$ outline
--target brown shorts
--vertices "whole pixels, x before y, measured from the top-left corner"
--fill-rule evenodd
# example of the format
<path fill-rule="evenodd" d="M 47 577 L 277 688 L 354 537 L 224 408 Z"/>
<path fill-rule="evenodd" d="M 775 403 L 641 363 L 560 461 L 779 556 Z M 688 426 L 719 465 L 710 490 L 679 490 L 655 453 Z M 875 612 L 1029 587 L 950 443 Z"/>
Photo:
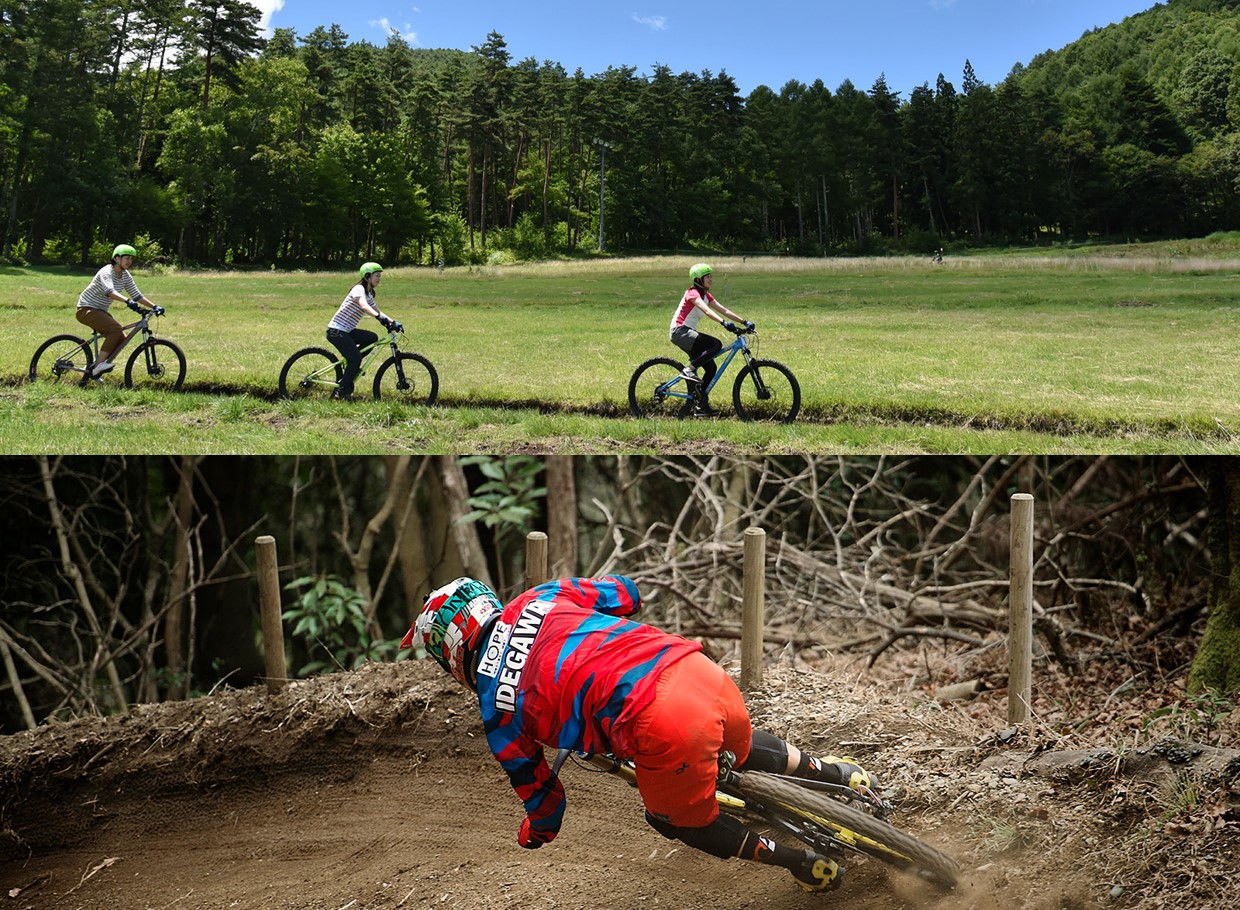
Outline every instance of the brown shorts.
<path fill-rule="evenodd" d="M 124 330 L 120 323 L 106 311 L 89 307 L 77 307 L 76 312 L 76 318 L 79 322 L 104 336 L 105 340 L 102 345 L 101 352 L 114 352 L 124 339 Z"/>

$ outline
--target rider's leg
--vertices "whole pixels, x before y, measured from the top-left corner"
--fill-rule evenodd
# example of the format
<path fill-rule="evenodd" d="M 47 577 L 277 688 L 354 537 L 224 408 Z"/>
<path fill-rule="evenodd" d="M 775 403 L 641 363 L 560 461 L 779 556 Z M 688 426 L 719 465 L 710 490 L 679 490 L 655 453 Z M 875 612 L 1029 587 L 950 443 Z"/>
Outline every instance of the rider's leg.
<path fill-rule="evenodd" d="M 838 884 L 840 869 L 831 859 L 800 848 L 789 848 L 752 831 L 738 819 L 721 813 L 715 797 L 719 752 L 727 750 L 746 760 L 754 734 L 741 694 L 728 674 L 698 651 L 676 662 L 659 676 L 653 701 L 632 721 L 631 731 L 619 731 L 633 740 L 638 788 L 646 807 L 647 822 L 664 836 L 721 858 L 735 857 L 789 869 L 803 889 L 821 890 Z"/>
<path fill-rule="evenodd" d="M 346 364 L 337 393 L 339 397 L 348 397 L 353 394 L 355 381 L 360 371 L 362 363 L 361 347 L 377 342 L 377 334 L 361 329 L 355 329 L 348 333 L 330 327 L 327 331 L 327 338 L 340 353 Z"/>
<path fill-rule="evenodd" d="M 843 784 L 859 791 L 865 788 L 877 789 L 877 780 L 851 757 L 828 756 L 821 759 L 807 755 L 795 747 L 765 731 L 754 729 L 753 743 L 746 761 L 737 765 L 738 770 L 756 770 L 789 775 L 835 784 Z"/>
<path fill-rule="evenodd" d="M 97 374 L 111 368 L 112 356 L 124 341 L 124 330 L 120 323 L 106 311 L 90 307 L 77 307 L 76 312 L 77 321 L 103 336 L 98 358 L 93 372 Z"/>
<path fill-rule="evenodd" d="M 722 348 L 722 341 L 712 336 L 699 333 L 694 341 L 691 356 L 691 364 L 695 367 L 701 367 L 702 375 L 697 402 L 698 411 L 711 412 L 707 388 L 716 375 L 717 367 L 714 357 Z"/>

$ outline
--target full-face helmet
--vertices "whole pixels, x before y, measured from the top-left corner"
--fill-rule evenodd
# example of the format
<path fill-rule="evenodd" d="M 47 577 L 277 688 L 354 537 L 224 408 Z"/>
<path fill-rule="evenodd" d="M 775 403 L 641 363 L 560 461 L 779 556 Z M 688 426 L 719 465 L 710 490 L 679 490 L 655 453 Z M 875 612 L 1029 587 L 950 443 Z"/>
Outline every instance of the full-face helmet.
<path fill-rule="evenodd" d="M 468 678 L 468 670 L 486 629 L 502 612 L 503 606 L 493 591 L 483 583 L 468 577 L 459 577 L 429 594 L 422 610 L 401 643 L 402 648 L 412 647 L 416 636 L 420 638 L 428 654 L 455 678 L 472 689 L 476 684 Z"/>

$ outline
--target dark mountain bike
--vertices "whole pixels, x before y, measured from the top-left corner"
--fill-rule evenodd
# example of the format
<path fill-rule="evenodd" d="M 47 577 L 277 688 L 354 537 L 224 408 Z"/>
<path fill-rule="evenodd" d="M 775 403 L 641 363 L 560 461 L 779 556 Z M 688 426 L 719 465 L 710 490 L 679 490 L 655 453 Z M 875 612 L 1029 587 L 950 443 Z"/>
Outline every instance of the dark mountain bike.
<path fill-rule="evenodd" d="M 944 889 L 955 885 L 961 869 L 950 856 L 891 825 L 886 819 L 891 807 L 874 795 L 862 795 L 845 786 L 755 771 L 738 771 L 731 767 L 731 753 L 723 753 L 716 795 L 720 808 L 748 820 L 765 822 L 776 833 L 793 837 L 820 854 L 836 858 L 852 853 L 865 854 Z M 637 781 L 631 764 L 609 755 L 582 755 L 571 753 L 579 762 L 618 775 L 635 786 Z"/>

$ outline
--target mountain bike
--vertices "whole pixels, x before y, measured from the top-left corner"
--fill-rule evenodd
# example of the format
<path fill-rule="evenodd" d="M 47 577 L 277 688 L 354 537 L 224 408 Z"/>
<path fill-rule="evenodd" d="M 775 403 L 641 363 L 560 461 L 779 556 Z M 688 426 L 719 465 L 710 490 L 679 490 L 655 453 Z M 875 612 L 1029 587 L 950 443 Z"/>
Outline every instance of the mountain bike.
<path fill-rule="evenodd" d="M 364 375 L 382 353 L 390 352 L 390 356 L 379 365 L 373 384 L 373 397 L 379 401 L 385 394 L 405 402 L 432 405 L 437 398 L 439 381 L 436 370 L 428 359 L 417 353 L 401 352 L 396 338 L 405 331 L 402 324 L 393 321 L 388 328 L 388 334 L 360 350 L 363 360 L 358 378 Z M 320 347 L 308 347 L 294 353 L 285 363 L 279 377 L 279 396 L 286 399 L 332 398 L 342 380 L 345 366 L 336 352 Z"/>
<path fill-rule="evenodd" d="M 744 421 L 791 423 L 798 414 L 801 400 L 799 383 L 789 368 L 779 361 L 757 358 L 758 341 L 756 330 L 751 327 L 736 327 L 736 340 L 713 355 L 714 360 L 723 359 L 711 381 L 705 387 L 705 394 L 721 381 L 729 365 L 738 355 L 745 363 L 733 383 L 732 398 L 737 416 Z M 628 389 L 631 413 L 637 417 L 674 416 L 681 420 L 692 412 L 697 386 L 686 377 L 683 364 L 671 358 L 657 357 L 643 362 L 632 374 Z"/>
<path fill-rule="evenodd" d="M 142 335 L 142 341 L 130 356 L 124 371 L 124 385 L 128 388 L 142 387 L 163 388 L 174 391 L 181 389 L 186 372 L 186 358 L 179 346 L 165 338 L 156 338 L 150 323 L 151 318 L 164 315 L 164 308 L 157 306 L 150 309 L 138 308 L 139 321 L 121 327 L 127 333 L 122 343 L 112 354 L 112 361 L 118 361 L 120 354 L 136 335 Z M 75 382 L 84 387 L 92 379 L 91 370 L 99 358 L 99 349 L 104 336 L 95 331 L 87 340 L 73 334 L 61 334 L 49 338 L 36 351 L 29 366 L 29 379 L 54 382 Z"/>
<path fill-rule="evenodd" d="M 835 858 L 854 852 L 870 856 L 939 887 L 950 888 L 957 882 L 961 868 L 950 856 L 891 825 L 887 818 L 892 807 L 872 792 L 861 794 L 846 786 L 756 771 L 738 771 L 732 767 L 733 756 L 726 752 L 721 757 L 716 797 L 721 809 L 748 821 L 763 821 L 775 831 L 792 837 L 819 853 Z M 617 775 L 636 787 L 636 777 L 631 763 L 606 754 L 588 755 L 561 750 L 556 760 L 556 770 L 570 754 L 581 765 Z"/>

